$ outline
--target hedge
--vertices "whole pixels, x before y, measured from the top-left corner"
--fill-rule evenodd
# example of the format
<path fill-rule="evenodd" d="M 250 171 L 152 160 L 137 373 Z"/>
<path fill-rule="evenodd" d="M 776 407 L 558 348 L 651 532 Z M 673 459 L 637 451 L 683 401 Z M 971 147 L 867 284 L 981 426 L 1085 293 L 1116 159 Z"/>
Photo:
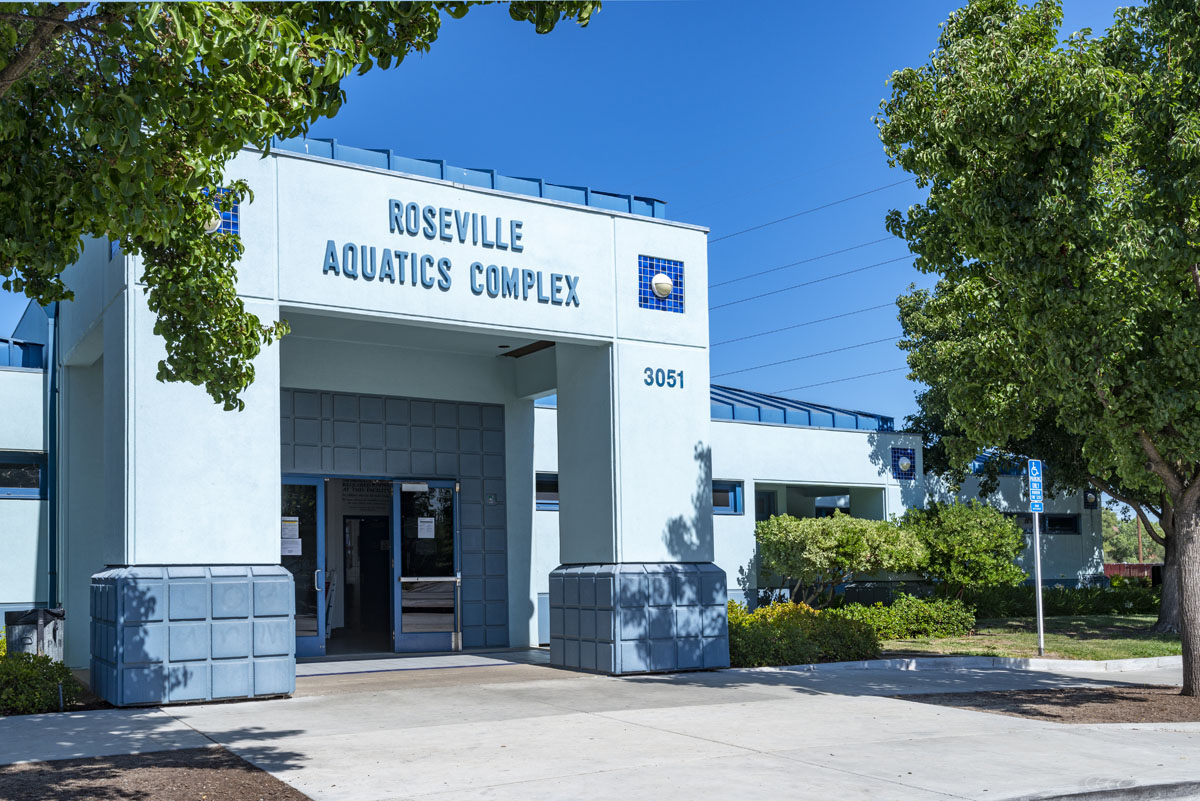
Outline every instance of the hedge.
<path fill-rule="evenodd" d="M 17 652 L 0 658 L 0 715 L 31 714 L 56 711 L 60 709 L 59 686 L 62 685 L 62 701 L 65 708 L 79 700 L 80 687 L 66 666 L 46 656 Z"/>
<path fill-rule="evenodd" d="M 1107 587 L 1100 586 L 1075 588 L 1058 585 L 1043 587 L 1044 615 L 1049 616 L 1158 614 L 1162 589 L 1131 583 L 1122 583 L 1117 586 Z M 1015 587 L 997 587 L 965 593 L 963 600 L 975 607 L 977 617 L 982 619 L 997 618 L 1030 617 L 1036 615 L 1033 585 L 1022 585 Z"/>
<path fill-rule="evenodd" d="M 827 614 L 861 622 L 871 626 L 881 640 L 912 639 L 926 637 L 949 637 L 967 635 L 975 626 L 975 615 L 973 610 L 961 601 L 955 599 L 919 598 L 906 594 L 899 594 L 890 606 L 879 603 L 869 606 L 855 603 L 828 610 Z"/>
<path fill-rule="evenodd" d="M 805 604 L 786 602 L 774 603 L 749 612 L 745 606 L 735 601 L 730 601 L 728 607 L 730 654 L 732 667 L 756 667 L 859 660 L 877 658 L 880 654 L 880 641 L 873 628 L 865 623 L 815 610 Z"/>

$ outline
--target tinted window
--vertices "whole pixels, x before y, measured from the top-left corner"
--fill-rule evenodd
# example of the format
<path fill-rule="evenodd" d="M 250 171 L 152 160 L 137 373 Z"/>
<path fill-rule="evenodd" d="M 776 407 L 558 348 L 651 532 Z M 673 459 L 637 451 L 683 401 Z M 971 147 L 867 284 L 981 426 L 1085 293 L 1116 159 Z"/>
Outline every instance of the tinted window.
<path fill-rule="evenodd" d="M 38 489 L 40 485 L 40 466 L 36 464 L 22 463 L 13 463 L 0 461 L 0 488 Z"/>
<path fill-rule="evenodd" d="M 537 473 L 535 479 L 535 496 L 537 508 L 544 510 L 559 509 L 559 494 L 558 475 L 554 473 Z"/>

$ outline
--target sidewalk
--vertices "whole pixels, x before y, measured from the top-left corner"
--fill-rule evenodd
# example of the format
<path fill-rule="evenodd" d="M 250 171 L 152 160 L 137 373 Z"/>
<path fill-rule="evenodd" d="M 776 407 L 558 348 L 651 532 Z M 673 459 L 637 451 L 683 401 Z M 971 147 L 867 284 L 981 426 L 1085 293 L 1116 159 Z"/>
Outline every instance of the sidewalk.
<path fill-rule="evenodd" d="M 319 801 L 387 799 L 536 799 L 644 797 L 667 799 L 793 798 L 804 799 L 1012 799 L 1176 782 L 1200 782 L 1200 724 L 1071 726 L 914 703 L 884 696 L 934 692 L 1179 683 L 1178 668 L 1081 675 L 995 669 L 948 671 L 877 670 L 810 672 L 726 671 L 617 679 L 528 665 L 318 676 L 298 680 L 303 696 L 281 701 L 174 707 L 161 711 L 122 711 L 0 720 L 0 762 L 112 748 L 182 748 L 215 741 Z"/>

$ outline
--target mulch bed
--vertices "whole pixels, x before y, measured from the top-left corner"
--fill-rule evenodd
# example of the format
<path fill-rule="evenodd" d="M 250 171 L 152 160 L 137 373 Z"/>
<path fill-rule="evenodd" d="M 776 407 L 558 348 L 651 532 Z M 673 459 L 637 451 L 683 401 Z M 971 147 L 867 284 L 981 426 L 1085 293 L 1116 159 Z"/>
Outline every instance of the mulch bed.
<path fill-rule="evenodd" d="M 1200 697 L 1186 697 L 1179 695 L 1179 687 L 1141 685 L 1126 685 L 1111 687 L 1089 687 L 893 696 L 904 700 L 1063 723 L 1080 724 L 1119 723 L 1159 723 L 1200 722 Z"/>
<path fill-rule="evenodd" d="M 222 748 L 211 747 L 141 754 L 65 760 L 0 766 L 0 801 L 28 801 L 35 799 L 50 801 L 125 801 L 310 801 L 307 796 Z"/>

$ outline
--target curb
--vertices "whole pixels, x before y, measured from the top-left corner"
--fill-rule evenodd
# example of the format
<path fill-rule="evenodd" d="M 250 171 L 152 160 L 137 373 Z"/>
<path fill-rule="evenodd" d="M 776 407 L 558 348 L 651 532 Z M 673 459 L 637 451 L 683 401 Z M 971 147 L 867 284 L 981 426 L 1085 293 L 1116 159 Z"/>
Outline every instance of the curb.
<path fill-rule="evenodd" d="M 1009 801 L 1163 801 L 1169 799 L 1193 799 L 1200 795 L 1200 782 L 1190 781 L 1145 785 L 1129 785 L 1102 789 L 1063 793 L 1026 795 L 1010 799 Z"/>
<path fill-rule="evenodd" d="M 1121 659 L 1101 661 L 1035 658 L 981 657 L 957 657 L 899 658 L 784 666 L 730 669 L 735 671 L 770 672 L 833 672 L 859 670 L 945 671 L 983 669 L 1003 669 L 1054 672 L 1063 671 L 1105 673 L 1161 668 L 1182 667 L 1182 656 Z"/>

